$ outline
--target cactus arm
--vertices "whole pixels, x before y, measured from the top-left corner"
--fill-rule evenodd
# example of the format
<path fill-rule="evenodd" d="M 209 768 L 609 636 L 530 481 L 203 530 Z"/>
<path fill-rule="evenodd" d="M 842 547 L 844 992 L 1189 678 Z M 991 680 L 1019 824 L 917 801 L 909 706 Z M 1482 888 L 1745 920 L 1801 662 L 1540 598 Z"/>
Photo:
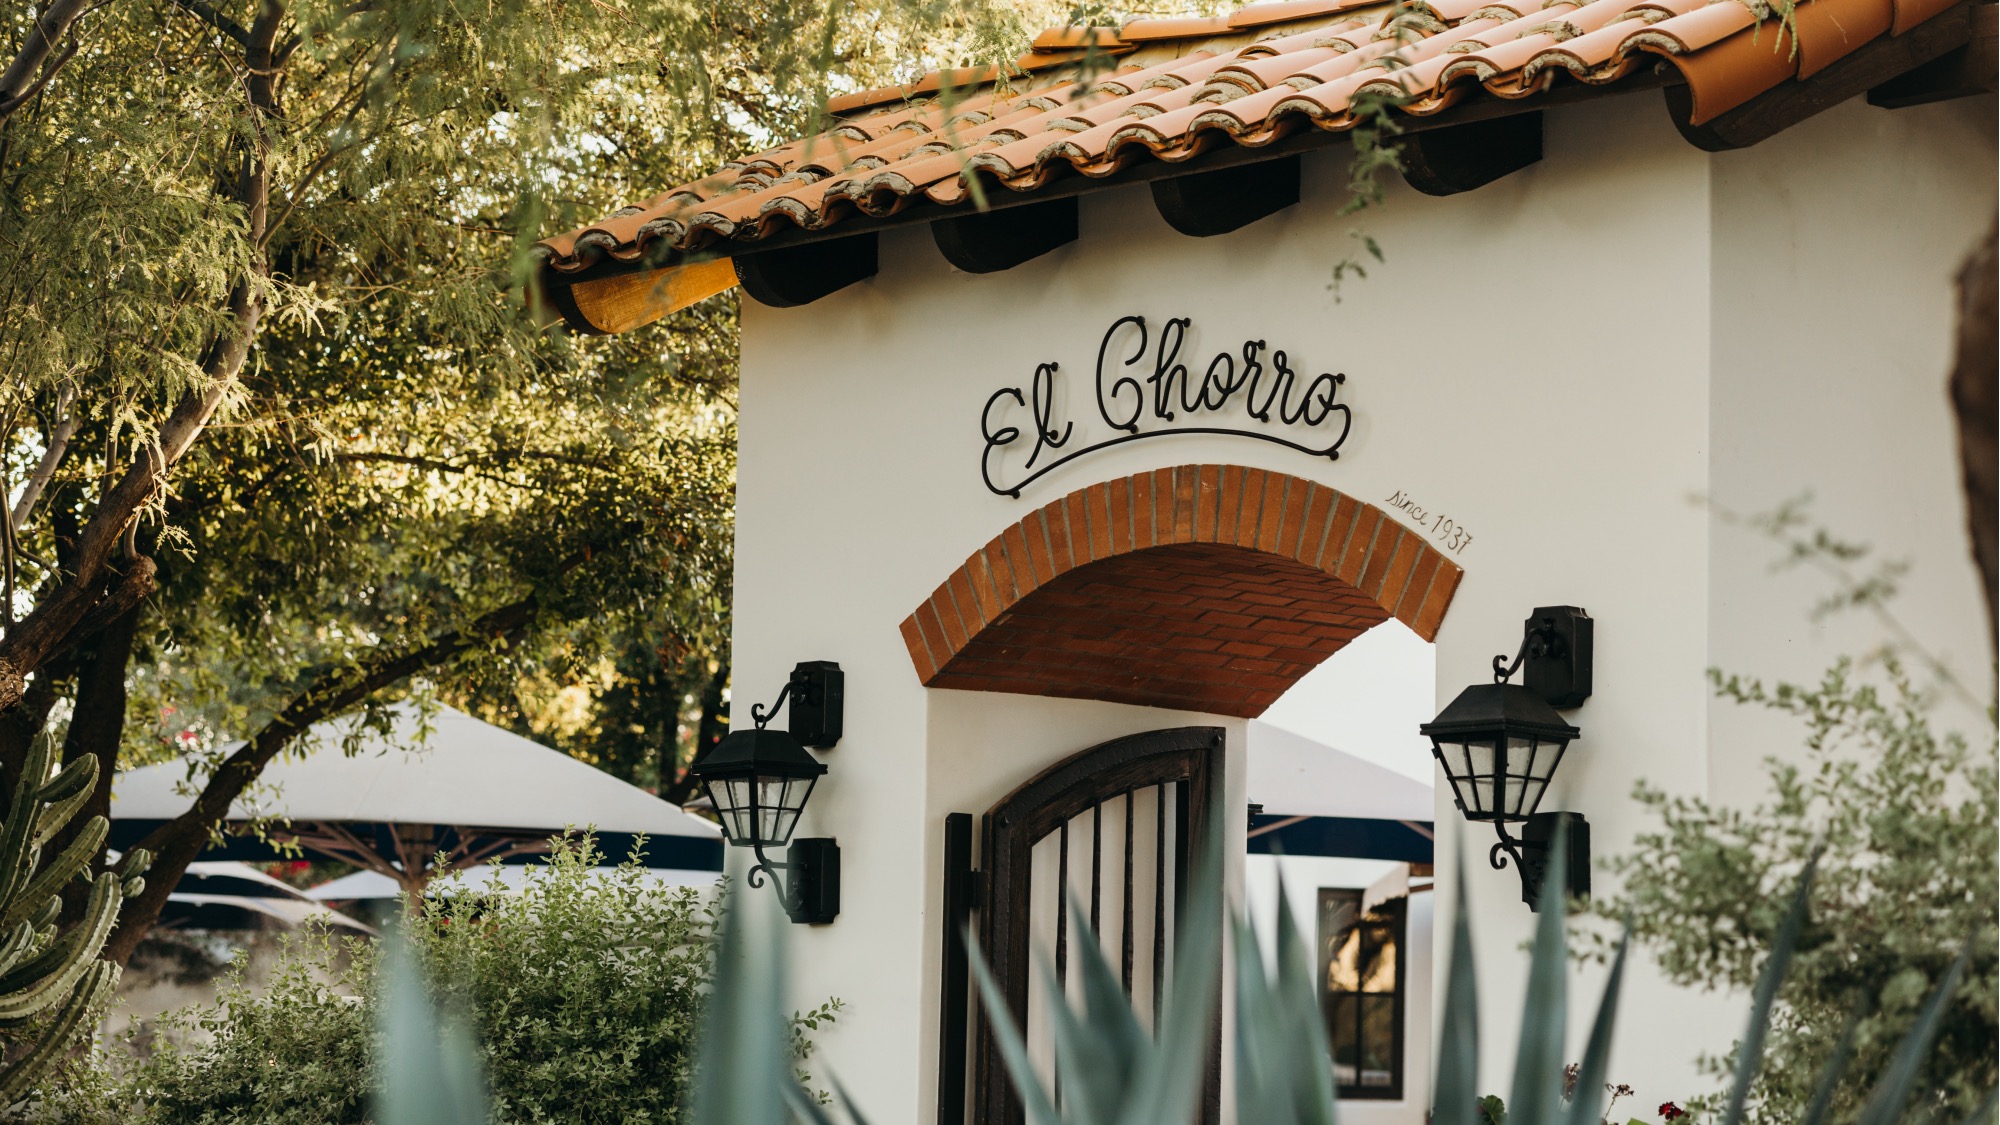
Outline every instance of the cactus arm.
<path fill-rule="evenodd" d="M 0 1071 L 0 1106 L 12 1106 L 23 1098 L 49 1064 L 66 1051 L 88 1017 L 111 992 L 119 976 L 119 967 L 108 961 L 94 961 L 50 1027 L 31 1052 Z"/>
<path fill-rule="evenodd" d="M 34 820 L 33 846 L 42 847 L 85 806 L 92 795 L 98 768 L 95 756 L 79 757 L 36 792 L 35 801 L 49 803 Z"/>
<path fill-rule="evenodd" d="M 116 870 L 121 879 L 142 875 L 149 868 L 154 857 L 152 852 L 144 848 L 135 848 L 126 854 Z"/>
<path fill-rule="evenodd" d="M 51 897 L 59 893 L 64 884 L 84 870 L 101 849 L 108 836 L 109 823 L 103 816 L 93 816 L 64 851 L 53 861 L 44 865 L 42 869 L 0 916 L 0 928 L 30 917 Z"/>
<path fill-rule="evenodd" d="M 33 958 L 0 977 L 0 1019 L 17 1017 L 45 1009 L 70 990 L 88 969 L 109 934 L 121 901 L 117 877 L 106 871 L 94 881 L 83 922 Z"/>
<path fill-rule="evenodd" d="M 11 800 L 6 823 L 0 826 L 0 910 L 10 907 L 32 870 L 35 859 L 32 832 L 36 819 L 37 793 L 47 778 L 53 747 L 53 739 L 42 737 L 31 741 L 21 780 Z"/>
<path fill-rule="evenodd" d="M 4 973 L 33 948 L 36 930 L 32 923 L 25 921 L 15 926 L 4 942 L 0 942 L 0 973 Z"/>

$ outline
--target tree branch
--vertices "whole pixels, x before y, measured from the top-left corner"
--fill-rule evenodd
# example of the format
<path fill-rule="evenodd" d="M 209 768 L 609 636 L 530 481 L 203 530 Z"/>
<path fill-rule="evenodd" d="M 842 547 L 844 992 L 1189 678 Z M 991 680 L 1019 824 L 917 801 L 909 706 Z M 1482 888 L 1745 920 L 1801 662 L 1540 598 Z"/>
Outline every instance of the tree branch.
<path fill-rule="evenodd" d="M 202 0 L 173 0 L 176 5 L 201 20 L 247 49 L 251 46 L 250 33 L 239 24 Z"/>
<path fill-rule="evenodd" d="M 77 430 L 80 420 L 72 408 L 76 395 L 74 387 L 66 384 L 58 394 L 55 413 L 60 417 L 50 431 L 44 454 L 26 481 L 21 494 L 10 515 L 12 527 L 17 534 L 25 528 L 27 520 L 66 453 L 67 445 Z"/>
<path fill-rule="evenodd" d="M 76 53 L 79 45 L 76 39 L 70 37 L 59 54 L 44 66 L 40 74 L 27 89 L 0 102 L 0 120 L 4 120 L 7 116 L 41 92 L 57 75 Z"/>
<path fill-rule="evenodd" d="M 136 516 L 160 488 L 168 469 L 181 459 L 203 430 L 241 372 L 258 333 L 265 306 L 263 283 L 269 268 L 262 256 L 270 196 L 268 145 L 261 115 L 242 154 L 233 200 L 245 210 L 250 244 L 259 249 L 249 276 L 233 287 L 227 304 L 232 328 L 212 346 L 202 365 L 208 386 L 182 400 L 159 428 L 152 444 L 145 448 L 113 486 L 108 489 L 70 551 L 74 561 L 67 577 L 0 641 L 0 712 L 20 701 L 26 677 L 74 639 L 73 631 L 101 597 L 99 578 Z M 263 115 L 277 114 L 276 75 L 269 64 L 285 11 L 275 0 L 265 0 L 248 37 L 245 84 L 250 103 Z"/>
<path fill-rule="evenodd" d="M 210 831 L 225 821 L 231 806 L 281 751 L 314 723 L 344 713 L 375 693 L 487 642 L 518 639 L 531 622 L 540 602 L 539 595 L 533 593 L 481 616 L 466 627 L 443 634 L 415 650 L 389 655 L 311 686 L 228 757 L 209 778 L 191 808 L 155 830 L 137 845 L 155 854 L 142 895 L 126 901 L 117 929 L 104 947 L 104 956 L 123 965 L 151 927 L 185 870 L 208 844 Z"/>
<path fill-rule="evenodd" d="M 74 45 L 50 66 L 56 44 L 87 9 L 89 0 L 54 0 L 38 16 L 17 55 L 0 76 L 0 123 L 4 121 L 46 83 L 74 51 Z M 42 76 L 39 82 L 34 78 L 38 73 Z"/>

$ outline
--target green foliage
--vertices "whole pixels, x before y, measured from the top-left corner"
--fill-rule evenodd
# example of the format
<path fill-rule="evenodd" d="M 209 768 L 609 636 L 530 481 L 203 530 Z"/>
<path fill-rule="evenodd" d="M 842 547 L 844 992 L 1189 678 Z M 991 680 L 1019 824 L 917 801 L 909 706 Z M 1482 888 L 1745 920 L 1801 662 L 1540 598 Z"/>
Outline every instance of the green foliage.
<path fill-rule="evenodd" d="M 1749 1096 L 1747 1119 L 1759 1125 L 1792 1125 L 1819 1099 L 1818 1077 L 1828 1058 L 1850 1056 L 1828 1106 L 1834 1120 L 1852 1120 L 1930 995 L 1971 943 L 1962 981 L 1943 1008 L 1938 1038 L 1917 1079 L 1929 1106 L 1953 1119 L 1972 1111 L 1996 1081 L 1996 884 L 1996 782 L 1991 741 L 1975 752 L 1961 736 L 1932 730 L 1930 700 L 1890 658 L 1874 683 L 1844 660 L 1813 686 L 1777 685 L 1717 673 L 1715 687 L 1724 698 L 1791 717 L 1803 727 L 1805 756 L 1797 765 L 1771 760 L 1772 797 L 1746 811 L 1642 786 L 1637 797 L 1661 822 L 1616 863 L 1626 889 L 1595 907 L 1606 918 L 1630 917 L 1633 935 L 1652 951 L 1671 980 L 1712 987 L 1749 988 L 1771 952 L 1784 916 L 1781 889 L 1815 854 L 1821 857 L 1809 918 L 1773 1010 L 1764 1070 Z M 1718 1077 L 1732 1073 L 1734 1056 L 1719 1056 L 1704 1063 Z M 1720 1095 L 1695 1102 L 1696 1110 L 1718 1108 Z"/>
<path fill-rule="evenodd" d="M 369 1057 L 373 1034 L 373 1005 L 366 999 L 373 961 L 365 945 L 337 940 L 322 932 L 310 932 L 292 944 L 262 986 L 254 989 L 238 979 L 223 987 L 214 1005 L 173 1013 L 162 1022 L 154 1054 L 140 1067 L 115 1114 L 162 1125 L 182 1125 L 263 1122 L 273 1125 L 335 1125 L 362 1121 L 369 1088 Z"/>
<path fill-rule="evenodd" d="M 1197 1118 L 1202 1053 L 1212 1024 L 1222 948 L 1217 834 L 1211 833 L 1189 885 L 1170 988 L 1152 1034 L 1138 1024 L 1101 944 L 1086 932 L 1073 946 L 1072 961 L 1083 985 L 1074 1003 L 1046 970 L 1055 1064 L 1064 1086 L 1059 1107 L 1033 1069 L 1022 1034 L 976 947 L 972 963 L 1002 1056 L 1032 1125 L 1173 1125 Z M 1510 1105 L 1478 1096 L 1477 991 L 1472 969 L 1470 911 L 1460 882 L 1439 1031 L 1438 1077 L 1431 1120 L 1440 1125 L 1512 1122 L 1516 1125 L 1595 1125 L 1607 1108 L 1599 1095 L 1612 1043 L 1628 948 L 1620 941 L 1581 1061 L 1570 1074 L 1560 1063 L 1567 1008 L 1564 992 L 1569 960 L 1566 902 L 1554 897 L 1537 920 Z M 1281 904 L 1276 966 L 1266 968 L 1248 926 L 1236 921 L 1238 1120 L 1263 1125 L 1320 1125 L 1334 1120 L 1330 1054 L 1312 1009 L 1314 975 L 1305 943 L 1290 928 L 1290 910 Z M 780 987 L 767 967 L 783 964 L 783 931 L 767 913 L 748 927 L 733 919 L 724 942 L 730 964 L 754 966 L 723 970 L 704 1031 L 696 1119 L 699 1125 L 779 1125 L 786 1119 L 762 1061 L 776 1058 Z M 1783 901 L 1769 954 L 1758 969 L 1753 1005 L 1729 1100 L 1717 1125 L 1739 1125 L 1765 1065 L 1762 1048 L 1781 986 L 1805 950 L 1818 869 L 1810 855 Z M 1928 1098 L 1908 1105 L 1970 958 L 1962 951 L 1922 1003 L 1918 1017 L 1894 1045 L 1883 1073 L 1871 1083 L 1857 1125 L 1944 1121 Z M 792 1111 L 813 1125 L 832 1125 L 832 1116 L 787 1083 Z M 1845 1080 L 1842 1059 L 1823 1068 L 1822 1086 Z M 1824 1105 L 1793 1120 L 1792 1125 L 1826 1125 Z M 1563 869 L 1568 841 L 1557 837 L 1549 869 Z M 1591 1096 L 1565 1096 L 1567 1078 Z M 1990 1089 L 1977 1112 L 1991 1115 Z M 846 1114 L 859 1125 L 865 1121 L 850 1103 Z"/>
<path fill-rule="evenodd" d="M 595 852 L 559 842 L 549 860 L 518 894 L 501 894 L 497 884 L 443 903 L 428 902 L 407 931 L 428 999 L 414 990 L 417 974 L 382 964 L 375 945 L 314 935 L 293 945 L 268 984 L 254 993 L 240 983 L 226 988 L 215 1006 L 179 1013 L 156 1053 L 138 1067 L 125 1092 L 130 1116 L 153 1125 L 340 1125 L 370 1121 L 391 1125 L 387 1101 L 379 1118 L 369 1114 L 370 1092 L 422 1047 L 396 1046 L 398 1035 L 440 1044 L 434 1011 L 446 1012 L 478 1048 L 477 1066 L 454 1064 L 454 1069 L 485 1073 L 495 1124 L 676 1123 L 688 1094 L 692 1042 L 714 968 L 715 905 L 704 891 L 653 886 L 630 860 L 610 879 L 592 877 Z M 779 1025 L 774 1053 L 798 1059 L 811 1047 L 804 1036 L 833 1017 L 829 1006 Z M 392 1061 L 376 1072 L 370 1055 Z"/>
<path fill-rule="evenodd" d="M 45 736 L 33 740 L 0 826 L 0 1030 L 7 1062 L 0 1066 L 0 1109 L 32 1096 L 51 1070 L 89 1031 L 119 977 L 118 965 L 98 958 L 124 897 L 139 892 L 150 856 L 137 850 L 115 870 L 91 875 L 86 867 L 108 833 L 108 820 L 96 815 L 69 833 L 97 776 L 96 758 L 80 758 L 57 770 L 55 740 Z M 75 890 L 81 898 L 81 911 L 64 925 L 61 921 L 64 891 Z M 57 855 L 44 858 L 43 847 L 67 834 L 68 843 Z"/>

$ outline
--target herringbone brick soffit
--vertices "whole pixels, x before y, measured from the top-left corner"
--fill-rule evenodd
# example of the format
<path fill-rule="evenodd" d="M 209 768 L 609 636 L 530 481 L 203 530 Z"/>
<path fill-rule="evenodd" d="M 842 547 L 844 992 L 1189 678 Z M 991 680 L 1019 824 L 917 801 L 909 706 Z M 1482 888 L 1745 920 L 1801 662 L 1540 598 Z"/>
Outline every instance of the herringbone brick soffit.
<path fill-rule="evenodd" d="M 1102 700 L 1248 717 L 1258 715 L 1304 674 L 1371 626 L 1395 616 L 1428 641 L 1434 638 L 1464 572 L 1423 537 L 1369 504 L 1303 478 L 1239 466 L 1207 464 L 1163 469 L 1091 485 L 1044 506 L 1007 528 L 958 568 L 902 623 L 901 630 L 919 678 L 926 686 Z"/>

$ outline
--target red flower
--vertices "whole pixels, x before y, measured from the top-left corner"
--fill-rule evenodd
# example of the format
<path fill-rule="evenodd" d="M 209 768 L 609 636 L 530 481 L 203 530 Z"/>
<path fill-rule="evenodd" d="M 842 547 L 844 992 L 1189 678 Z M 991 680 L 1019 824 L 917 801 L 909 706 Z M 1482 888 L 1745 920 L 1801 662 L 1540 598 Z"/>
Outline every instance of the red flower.
<path fill-rule="evenodd" d="M 1679 1118 L 1686 1116 L 1686 1112 L 1674 1103 L 1670 1101 L 1661 1104 L 1657 1111 L 1665 1122 L 1672 1122 Z"/>

